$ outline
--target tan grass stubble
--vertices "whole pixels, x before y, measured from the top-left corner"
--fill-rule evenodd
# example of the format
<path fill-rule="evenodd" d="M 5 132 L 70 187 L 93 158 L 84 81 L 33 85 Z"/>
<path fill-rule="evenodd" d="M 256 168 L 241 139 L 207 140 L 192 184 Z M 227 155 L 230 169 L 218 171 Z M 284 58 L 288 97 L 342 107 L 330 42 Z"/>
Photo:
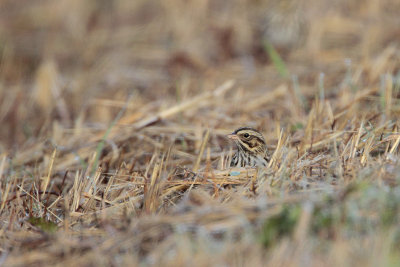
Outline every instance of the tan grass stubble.
<path fill-rule="evenodd" d="M 314 248 L 309 234 L 316 192 L 330 192 L 331 188 L 339 189 L 358 179 L 367 182 L 379 180 L 386 190 L 388 181 L 395 169 L 400 138 L 397 122 L 391 119 L 398 115 L 393 79 L 397 49 L 395 44 L 386 45 L 373 56 L 373 42 L 385 38 L 371 38 L 368 33 L 377 31 L 374 22 L 362 35 L 362 63 L 356 66 L 351 81 L 356 89 L 346 80 L 332 96 L 325 95 L 323 99 L 314 96 L 314 86 L 295 89 L 296 109 L 277 100 L 287 99 L 291 84 L 283 82 L 261 97 L 251 92 L 243 93 L 244 99 L 252 99 L 251 105 L 242 105 L 246 115 L 237 123 L 245 123 L 256 118 L 253 114 L 277 102 L 282 105 L 279 110 L 289 111 L 287 116 L 300 121 L 305 127 L 294 131 L 299 137 L 294 140 L 284 120 L 277 121 L 274 133 L 268 131 L 267 139 L 273 147 L 269 170 L 262 174 L 253 169 L 242 171 L 233 178 L 230 170 L 202 170 L 200 166 L 208 164 L 210 158 L 223 156 L 212 152 L 200 141 L 202 149 L 195 155 L 173 148 L 169 152 L 190 161 L 199 175 L 199 180 L 174 180 L 167 168 L 171 163 L 166 153 L 167 147 L 157 140 L 143 139 L 154 147 L 151 160 L 145 163 L 145 173 L 125 170 L 122 165 L 119 169 L 108 173 L 99 168 L 92 176 L 77 163 L 76 154 L 86 160 L 89 166 L 94 164 L 94 149 L 105 131 L 84 133 L 83 129 L 75 129 L 78 139 L 88 140 L 86 147 L 71 147 L 66 151 L 44 150 L 40 141 L 26 149 L 17 151 L 11 165 L 6 155 L 2 154 L 0 170 L 2 228 L 0 230 L 3 255 L 0 260 L 11 265 L 33 264 L 49 262 L 63 264 L 93 263 L 98 260 L 129 258 L 125 254 L 134 255 L 131 264 L 139 257 L 147 262 L 194 263 L 216 263 L 208 259 L 211 250 L 222 263 L 242 260 L 247 263 L 252 261 L 273 266 L 292 265 L 342 265 L 367 263 L 374 257 L 378 264 L 394 259 L 389 254 L 393 242 L 391 232 L 349 239 L 338 230 L 334 238 L 319 238 L 329 243 L 327 251 Z M 216 104 L 212 100 L 219 97 L 218 90 L 204 93 L 165 110 L 154 111 L 147 117 L 147 112 L 135 112 L 120 119 L 120 124 L 133 124 L 133 126 L 112 129 L 109 139 L 116 144 L 126 142 L 135 130 L 144 129 L 149 132 L 173 134 L 180 131 L 191 133 L 198 130 L 192 126 L 158 125 L 151 129 L 150 125 L 163 119 L 173 118 L 176 114 Z M 279 240 L 274 247 L 266 250 L 251 238 L 238 240 L 240 235 L 270 216 L 279 213 L 282 204 L 301 203 L 301 214 L 292 239 Z M 56 83 L 60 73 L 54 63 L 45 63 L 37 75 L 36 103 L 47 111 L 54 105 L 62 120 L 68 124 L 70 114 L 61 101 L 52 102 L 61 95 Z M 26 214 L 43 215 L 47 209 L 50 219 L 63 225 L 67 236 L 48 242 L 47 236 L 25 221 Z M 347 20 L 337 23 L 343 17 L 332 14 L 326 25 L 322 19 L 310 26 L 320 29 L 321 35 L 311 35 L 313 45 L 322 45 L 323 29 L 340 33 L 341 26 L 352 25 L 344 33 L 357 34 L 359 23 Z M 52 182 L 58 178 L 59 172 L 72 169 L 68 177 L 70 189 L 60 188 L 62 194 L 46 201 L 46 192 L 54 191 Z M 171 206 L 177 205 L 170 198 L 174 193 L 192 186 L 189 198 L 177 203 L 183 205 L 164 213 L 159 212 L 167 200 Z M 204 183 L 217 184 L 237 184 L 237 191 L 225 189 L 211 195 L 202 191 Z M 320 46 L 314 50 L 318 62 L 332 62 L 341 51 L 327 51 Z M 367 1 L 367 8 L 356 9 L 364 16 L 383 12 L 380 1 Z M 133 221 L 127 228 L 118 227 L 125 217 L 124 210 L 135 214 Z M 223 129 L 211 130 L 209 138 L 226 133 L 232 125 L 222 125 Z M 341 74 L 334 69 L 325 76 L 336 80 Z M 153 249 L 147 257 L 140 253 L 142 245 Z M 27 246 L 26 240 L 46 244 L 35 248 Z M 232 239 L 212 239 L 221 234 L 232 234 Z M 221 90 L 222 95 L 233 87 L 230 81 Z M 185 41 L 192 39 L 189 30 L 181 29 L 187 36 Z M 175 6 L 170 3 L 171 14 L 176 14 Z M 20 166 L 33 174 L 17 171 Z M 379 83 L 383 74 L 385 83 L 381 88 Z M 305 99 L 313 103 L 308 111 Z M 359 175 L 364 170 L 370 171 L 371 175 Z M 205 15 L 203 2 L 200 16 Z M 139 210 L 144 210 L 143 216 L 137 216 Z M 96 217 L 100 212 L 103 216 L 99 221 Z M 32 177 L 44 177 L 40 182 Z M 384 36 L 384 31 L 373 36 Z M 60 206 L 64 217 L 59 215 Z M 352 50 L 359 48 L 358 43 Z M 112 160 L 106 157 L 102 161 Z M 340 203 L 339 197 L 334 202 Z M 218 104 L 224 106 L 222 100 Z"/>

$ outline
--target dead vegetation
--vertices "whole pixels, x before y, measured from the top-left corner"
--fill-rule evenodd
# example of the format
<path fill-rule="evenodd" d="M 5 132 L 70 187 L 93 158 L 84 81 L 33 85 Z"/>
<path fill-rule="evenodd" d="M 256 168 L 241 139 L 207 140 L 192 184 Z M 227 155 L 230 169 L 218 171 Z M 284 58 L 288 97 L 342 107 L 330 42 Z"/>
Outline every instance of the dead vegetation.
<path fill-rule="evenodd" d="M 345 266 L 350 265 L 391 266 L 399 262 L 400 233 L 398 228 L 400 203 L 399 158 L 400 69 L 398 4 L 396 0 L 334 1 L 229 1 L 99 1 L 10 1 L 0 3 L 0 202 L 0 263 L 9 266 L 43 265 L 88 266 L 108 265 L 219 266 Z M 255 127 L 263 132 L 272 153 L 272 159 L 267 169 L 227 169 L 232 150 L 225 135 L 243 125 Z"/>

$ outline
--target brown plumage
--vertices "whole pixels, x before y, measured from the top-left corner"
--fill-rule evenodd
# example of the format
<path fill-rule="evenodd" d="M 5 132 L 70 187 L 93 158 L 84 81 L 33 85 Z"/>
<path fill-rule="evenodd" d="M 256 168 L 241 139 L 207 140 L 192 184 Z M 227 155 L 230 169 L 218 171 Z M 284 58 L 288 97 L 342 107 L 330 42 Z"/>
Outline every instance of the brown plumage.
<path fill-rule="evenodd" d="M 265 140 L 261 133 L 254 129 L 249 127 L 240 127 L 227 137 L 235 141 L 237 148 L 236 152 L 232 158 L 230 165 L 232 167 L 242 167 L 249 166 L 254 167 L 261 166 L 267 166 L 269 160 L 267 148 Z"/>

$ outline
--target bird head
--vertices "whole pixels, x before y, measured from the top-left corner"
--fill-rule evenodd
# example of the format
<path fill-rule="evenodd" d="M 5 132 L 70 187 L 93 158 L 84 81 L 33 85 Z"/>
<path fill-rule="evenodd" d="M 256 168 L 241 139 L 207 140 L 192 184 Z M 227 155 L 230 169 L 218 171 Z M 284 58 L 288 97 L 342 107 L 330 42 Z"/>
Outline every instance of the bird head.
<path fill-rule="evenodd" d="M 254 129 L 249 127 L 243 127 L 236 129 L 233 133 L 228 135 L 228 139 L 229 138 L 235 142 L 239 149 L 243 150 L 248 153 L 253 154 L 265 154 L 267 150 L 266 143 L 264 138 L 261 133 Z"/>

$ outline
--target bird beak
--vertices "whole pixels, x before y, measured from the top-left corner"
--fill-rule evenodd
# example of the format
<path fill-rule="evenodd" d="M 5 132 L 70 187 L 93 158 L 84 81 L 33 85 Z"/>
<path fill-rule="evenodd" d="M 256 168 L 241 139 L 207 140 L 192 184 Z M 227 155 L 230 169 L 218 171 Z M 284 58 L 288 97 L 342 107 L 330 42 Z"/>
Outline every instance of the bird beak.
<path fill-rule="evenodd" d="M 234 140 L 239 140 L 239 137 L 235 134 L 230 134 L 226 136 L 229 137 L 227 138 Z"/>

